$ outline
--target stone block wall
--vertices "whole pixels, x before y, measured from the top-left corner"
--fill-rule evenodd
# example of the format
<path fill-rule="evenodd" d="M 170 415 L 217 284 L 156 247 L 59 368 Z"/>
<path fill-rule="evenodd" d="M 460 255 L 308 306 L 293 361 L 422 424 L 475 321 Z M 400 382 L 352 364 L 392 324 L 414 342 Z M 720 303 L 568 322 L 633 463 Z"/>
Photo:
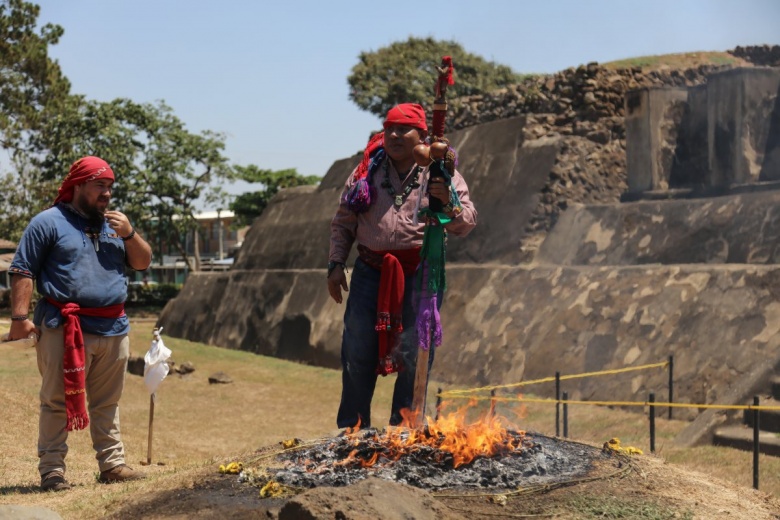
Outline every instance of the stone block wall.
<path fill-rule="evenodd" d="M 679 130 L 687 105 L 688 92 L 685 88 L 667 88 L 631 90 L 626 95 L 626 110 L 625 121 L 627 134 L 626 151 L 628 170 L 628 193 L 669 189 L 671 173 L 680 136 Z"/>
<path fill-rule="evenodd" d="M 778 192 L 752 193 L 712 199 L 617 203 L 626 188 L 626 128 L 623 97 L 628 90 L 653 86 L 691 87 L 704 84 L 714 67 L 649 73 L 636 69 L 614 71 L 592 64 L 530 81 L 494 94 L 467 99 L 449 116 L 454 126 L 448 134 L 461 155 L 460 169 L 468 181 L 479 213 L 478 228 L 467 238 L 448 242 L 448 290 L 442 310 L 445 334 L 443 346 L 437 351 L 433 378 L 462 387 L 513 383 L 541 377 L 660 362 L 675 354 L 678 402 L 718 402 L 757 365 L 777 366 L 780 353 L 780 293 Z M 338 368 L 344 307 L 328 299 L 325 275 L 329 223 L 343 183 L 360 156 L 336 161 L 319 186 L 282 191 L 251 229 L 236 265 L 227 273 L 191 275 L 181 293 L 164 309 L 159 322 L 171 336 Z M 657 179 L 667 181 L 670 188 L 692 182 L 676 164 L 702 164 L 701 146 L 690 145 L 688 155 L 667 153 L 673 135 L 700 137 L 711 120 L 700 115 L 710 102 L 707 88 L 691 88 L 681 117 L 676 99 L 669 103 L 677 112 L 667 121 L 689 120 L 661 135 L 666 146 Z M 663 400 L 667 376 L 662 370 L 566 383 L 571 398 L 640 400 L 651 390 Z M 550 384 L 522 391 L 550 397 L 554 390 Z M 709 167 L 697 173 L 699 181 L 708 179 Z M 529 245 L 529 236 L 547 239 Z"/>
<path fill-rule="evenodd" d="M 624 201 L 639 197 L 645 192 L 661 192 L 671 189 L 682 189 L 702 195 L 725 193 L 738 187 L 780 180 L 780 68 L 734 68 L 712 74 L 705 85 L 682 89 L 658 88 L 629 91 L 626 96 L 627 159 L 628 191 L 623 197 Z"/>

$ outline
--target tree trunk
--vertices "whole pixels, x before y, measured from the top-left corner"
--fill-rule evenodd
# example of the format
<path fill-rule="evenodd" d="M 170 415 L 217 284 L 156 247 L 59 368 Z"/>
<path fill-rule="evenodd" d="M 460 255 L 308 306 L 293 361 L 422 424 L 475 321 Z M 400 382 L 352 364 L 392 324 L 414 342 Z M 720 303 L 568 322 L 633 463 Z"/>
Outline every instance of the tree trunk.
<path fill-rule="evenodd" d="M 192 267 L 192 272 L 197 272 L 201 271 L 200 246 L 199 228 L 194 229 L 193 246 L 193 256 L 194 264 Z"/>

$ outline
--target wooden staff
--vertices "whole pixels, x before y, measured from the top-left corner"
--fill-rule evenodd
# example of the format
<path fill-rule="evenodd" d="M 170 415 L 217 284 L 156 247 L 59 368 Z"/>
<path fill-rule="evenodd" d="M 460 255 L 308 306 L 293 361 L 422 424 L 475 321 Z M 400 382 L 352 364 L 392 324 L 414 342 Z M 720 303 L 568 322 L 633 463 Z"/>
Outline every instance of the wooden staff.
<path fill-rule="evenodd" d="M 446 94 L 447 87 L 454 84 L 452 60 L 449 56 L 444 56 L 440 67 L 436 67 L 439 73 L 435 88 L 435 97 L 433 110 L 432 143 L 430 150 L 426 150 L 421 154 L 424 165 L 430 165 L 429 177 L 444 177 L 441 168 L 441 163 L 435 159 L 445 159 L 445 167 L 450 169 L 450 175 L 455 171 L 450 157 L 445 157 L 448 149 L 447 142 L 444 136 L 445 118 L 447 109 Z M 436 348 L 432 343 L 428 348 L 418 347 L 412 406 L 411 427 L 418 429 L 424 424 L 424 419 L 430 355 L 430 348 Z M 443 207 L 442 201 L 432 197 L 428 200 L 430 209 L 435 212 L 441 212 Z M 425 291 L 430 290 L 424 286 L 420 290 Z M 421 151 L 416 149 L 416 155 Z M 430 330 L 426 333 L 431 334 Z M 425 268 L 424 264 L 421 268 Z"/>
<path fill-rule="evenodd" d="M 150 465 L 152 460 L 152 450 L 153 428 L 154 410 L 156 393 L 150 394 L 150 410 L 149 415 L 148 438 L 147 459 L 145 465 Z"/>

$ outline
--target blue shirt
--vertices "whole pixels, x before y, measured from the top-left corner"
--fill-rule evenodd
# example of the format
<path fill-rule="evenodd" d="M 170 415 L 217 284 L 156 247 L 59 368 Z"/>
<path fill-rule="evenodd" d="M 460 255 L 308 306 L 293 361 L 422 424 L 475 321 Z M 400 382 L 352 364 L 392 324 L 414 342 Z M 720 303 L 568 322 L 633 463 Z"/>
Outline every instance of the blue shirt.
<path fill-rule="evenodd" d="M 37 283 L 37 291 L 42 295 L 62 303 L 76 303 L 83 307 L 103 307 L 124 303 L 127 297 L 127 279 L 125 275 L 126 260 L 124 242 L 103 220 L 101 229 L 92 229 L 88 220 L 78 214 L 68 205 L 59 204 L 36 215 L 25 229 L 8 273 L 34 278 Z M 130 330 L 128 317 L 110 318 L 80 316 L 82 331 L 107 337 L 125 334 Z M 37 325 L 52 328 L 59 327 L 63 321 L 60 310 L 42 297 L 35 307 L 33 322 Z"/>

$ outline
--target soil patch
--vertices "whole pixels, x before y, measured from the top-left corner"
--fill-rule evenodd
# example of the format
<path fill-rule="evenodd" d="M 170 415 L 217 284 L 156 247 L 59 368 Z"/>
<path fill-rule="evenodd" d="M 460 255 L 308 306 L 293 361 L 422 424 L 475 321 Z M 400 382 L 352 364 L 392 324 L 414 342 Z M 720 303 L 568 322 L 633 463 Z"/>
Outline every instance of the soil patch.
<path fill-rule="evenodd" d="M 136 498 L 111 517 L 136 519 L 191 518 L 315 518 L 353 519 L 370 517 L 387 518 L 425 518 L 433 511 L 441 518 L 521 517 L 525 515 L 579 519 L 614 518 L 662 519 L 729 518 L 733 520 L 780 520 L 780 500 L 768 494 L 722 482 L 669 464 L 653 456 L 639 455 L 631 456 L 599 454 L 599 448 L 552 438 L 557 448 L 573 457 L 582 451 L 591 460 L 585 475 L 503 488 L 422 489 L 398 482 L 387 481 L 372 475 L 345 486 L 321 486 L 276 498 L 260 498 L 259 486 L 240 482 L 239 475 L 219 475 L 216 470 L 201 470 L 185 488 Z M 278 469 L 278 447 L 268 447 L 257 458 L 257 471 L 272 473 Z M 325 440 L 331 444 L 340 440 Z"/>

